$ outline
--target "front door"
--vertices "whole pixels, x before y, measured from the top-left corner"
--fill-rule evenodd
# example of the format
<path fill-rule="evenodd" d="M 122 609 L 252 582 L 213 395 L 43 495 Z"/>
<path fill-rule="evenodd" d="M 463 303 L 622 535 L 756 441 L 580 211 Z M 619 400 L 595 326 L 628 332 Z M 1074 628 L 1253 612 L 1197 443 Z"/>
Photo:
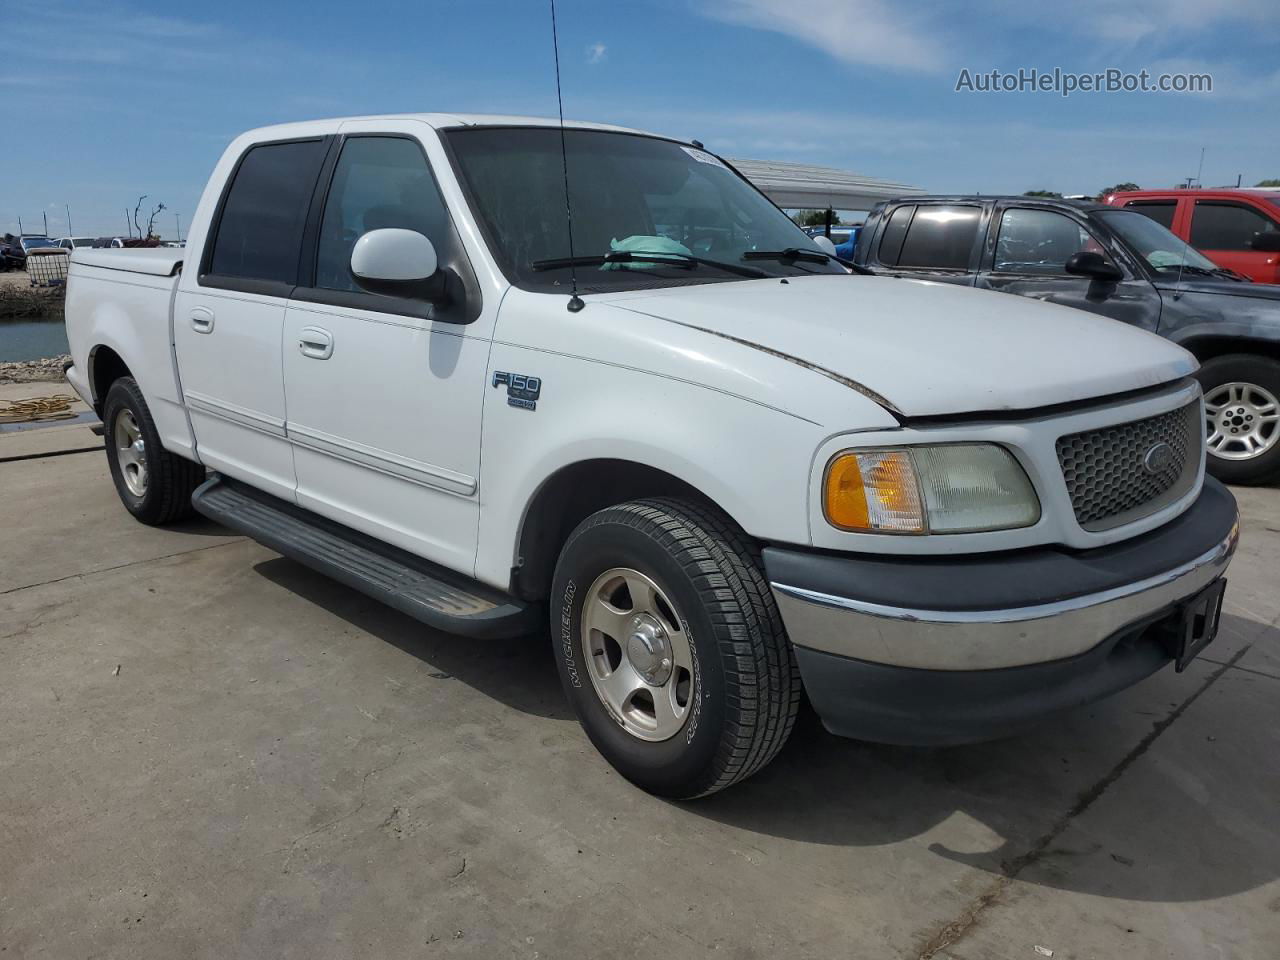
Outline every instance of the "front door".
<path fill-rule="evenodd" d="M 979 288 L 1020 295 L 1085 310 L 1113 318 L 1153 332 L 1158 328 L 1161 300 L 1153 285 L 1112 254 L 1081 221 L 1056 211 L 1038 208 L 1008 207 L 997 211 L 992 224 L 995 236 L 976 283 Z M 1112 283 L 1066 273 L 1065 262 L 1078 252 L 1096 252 L 1117 264 L 1126 276 Z"/>
<path fill-rule="evenodd" d="M 294 465 L 285 429 L 285 402 L 281 364 L 281 341 L 286 305 L 294 287 L 308 206 L 328 144 L 325 138 L 254 145 L 240 159 L 207 232 L 204 250 L 182 275 L 174 304 L 173 336 L 184 400 L 189 410 L 199 456 L 204 464 L 290 500 L 294 494 Z"/>
<path fill-rule="evenodd" d="M 1280 232 L 1280 205 L 1276 209 L 1278 217 L 1267 216 L 1246 204 L 1222 200 L 1195 200 L 1190 227 L 1190 243 L 1218 265 L 1249 277 L 1257 282 L 1280 283 L 1280 253 L 1254 250 L 1254 240 L 1260 234 Z"/>
<path fill-rule="evenodd" d="M 338 155 L 322 206 L 314 264 L 286 310 L 283 360 L 288 437 L 294 445 L 298 504 L 454 569 L 470 569 L 474 561 L 480 457 L 480 420 L 493 307 L 486 315 L 490 323 L 475 323 L 483 308 L 463 248 L 438 188 L 415 123 L 398 130 L 386 121 L 354 121 L 344 124 Z M 455 272 L 457 296 L 441 308 L 413 298 L 373 295 L 358 288 L 349 267 L 353 243 L 367 231 L 392 227 L 416 230 L 431 239 L 443 269 Z"/>

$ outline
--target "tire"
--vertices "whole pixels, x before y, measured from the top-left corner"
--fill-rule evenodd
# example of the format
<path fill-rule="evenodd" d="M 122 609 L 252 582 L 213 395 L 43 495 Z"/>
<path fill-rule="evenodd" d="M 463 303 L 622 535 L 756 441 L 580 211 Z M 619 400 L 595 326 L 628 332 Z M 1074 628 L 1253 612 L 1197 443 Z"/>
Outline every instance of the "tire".
<path fill-rule="evenodd" d="M 135 518 L 148 525 L 160 525 L 192 516 L 191 494 L 204 479 L 205 472 L 202 466 L 168 452 L 163 448 L 155 424 L 136 381 L 130 377 L 121 377 L 111 384 L 103 406 L 104 437 L 110 471 L 122 503 Z M 125 441 L 129 435 L 135 437 L 126 450 Z M 137 439 L 143 441 L 138 451 Z"/>
<path fill-rule="evenodd" d="M 1249 485 L 1266 484 L 1280 480 L 1280 362 L 1262 356 L 1246 354 L 1231 354 L 1211 358 L 1202 365 L 1197 375 L 1205 394 L 1208 440 L 1207 470 L 1225 483 Z M 1251 454 L 1246 448 L 1252 445 L 1260 448 Z M 1224 452 L 1215 452 L 1215 446 Z"/>
<path fill-rule="evenodd" d="M 689 799 L 717 792 L 759 771 L 779 752 L 793 728 L 802 692 L 798 668 L 770 588 L 762 573 L 758 549 L 731 520 L 718 511 L 681 500 L 653 499 L 626 503 L 601 510 L 584 520 L 568 538 L 555 569 L 550 615 L 553 645 L 564 691 L 593 745 L 626 779 L 652 794 Z M 633 675 L 642 681 L 628 702 L 607 691 L 634 684 Z M 595 623 L 614 624 L 625 638 L 594 628 Z"/>

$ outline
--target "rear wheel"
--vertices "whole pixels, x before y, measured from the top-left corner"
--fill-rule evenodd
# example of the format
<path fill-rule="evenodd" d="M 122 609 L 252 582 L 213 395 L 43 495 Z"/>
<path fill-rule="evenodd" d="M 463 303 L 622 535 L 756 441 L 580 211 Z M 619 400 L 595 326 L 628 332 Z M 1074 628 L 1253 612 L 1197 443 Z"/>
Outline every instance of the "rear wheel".
<path fill-rule="evenodd" d="M 1207 469 L 1224 482 L 1243 484 L 1261 484 L 1280 480 L 1280 362 L 1254 355 L 1236 354 L 1215 357 L 1205 362 L 1197 375 L 1203 387 L 1206 418 Z"/>
<path fill-rule="evenodd" d="M 162 447 L 154 421 L 135 380 L 129 376 L 116 379 L 109 389 L 103 407 L 104 436 L 110 471 L 121 501 L 136 519 L 150 525 L 160 525 L 192 515 L 191 494 L 204 478 L 205 472 L 202 466 L 170 453 Z"/>
<path fill-rule="evenodd" d="M 607 508 L 589 517 L 572 533 L 559 558 L 553 588 L 552 633 L 564 690 L 593 744 L 621 774 L 650 792 L 675 798 L 711 794 L 751 775 L 770 761 L 786 741 L 797 714 L 801 687 L 796 663 L 753 543 L 724 514 L 686 501 L 642 500 Z"/>

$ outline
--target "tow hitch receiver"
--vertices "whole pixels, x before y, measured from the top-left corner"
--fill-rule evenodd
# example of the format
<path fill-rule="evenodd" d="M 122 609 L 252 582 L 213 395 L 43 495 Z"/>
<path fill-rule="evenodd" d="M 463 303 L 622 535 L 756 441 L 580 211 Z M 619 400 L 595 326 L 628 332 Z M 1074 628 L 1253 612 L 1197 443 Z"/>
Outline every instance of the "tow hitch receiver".
<path fill-rule="evenodd" d="M 1176 672 L 1181 673 L 1215 638 L 1218 631 L 1226 583 L 1225 578 L 1219 578 L 1183 603 L 1165 620 L 1166 642 L 1170 654 L 1175 659 Z"/>

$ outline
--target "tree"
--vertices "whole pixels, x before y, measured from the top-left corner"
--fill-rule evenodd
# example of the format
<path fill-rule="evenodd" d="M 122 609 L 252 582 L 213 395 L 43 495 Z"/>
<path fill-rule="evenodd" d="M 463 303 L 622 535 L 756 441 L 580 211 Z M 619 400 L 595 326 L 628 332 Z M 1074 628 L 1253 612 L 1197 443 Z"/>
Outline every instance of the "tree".
<path fill-rule="evenodd" d="M 795 222 L 802 227 L 811 226 L 825 226 L 827 213 L 826 209 L 800 209 L 795 216 Z M 841 223 L 839 216 L 833 212 L 831 221 L 834 226 Z"/>
<path fill-rule="evenodd" d="M 165 204 L 159 203 L 150 213 L 146 229 L 144 233 L 139 221 L 139 215 L 142 203 L 150 195 L 143 195 L 138 198 L 132 215 L 133 223 L 138 232 L 138 236 L 144 240 L 148 240 L 155 236 L 153 229 L 156 216 L 167 208 Z"/>
<path fill-rule="evenodd" d="M 1045 190 L 1032 190 L 1023 192 L 1023 196 L 1030 197 L 1055 198 L 1061 198 L 1062 194 L 1058 192 Z"/>
<path fill-rule="evenodd" d="M 1134 191 L 1142 189 L 1138 184 L 1131 182 L 1122 182 L 1101 191 L 1097 194 L 1099 201 L 1111 194 L 1121 192 Z"/>
<path fill-rule="evenodd" d="M 1280 187 L 1280 179 L 1272 178 L 1270 179 L 1265 179 L 1260 181 L 1255 185 L 1258 187 Z"/>

